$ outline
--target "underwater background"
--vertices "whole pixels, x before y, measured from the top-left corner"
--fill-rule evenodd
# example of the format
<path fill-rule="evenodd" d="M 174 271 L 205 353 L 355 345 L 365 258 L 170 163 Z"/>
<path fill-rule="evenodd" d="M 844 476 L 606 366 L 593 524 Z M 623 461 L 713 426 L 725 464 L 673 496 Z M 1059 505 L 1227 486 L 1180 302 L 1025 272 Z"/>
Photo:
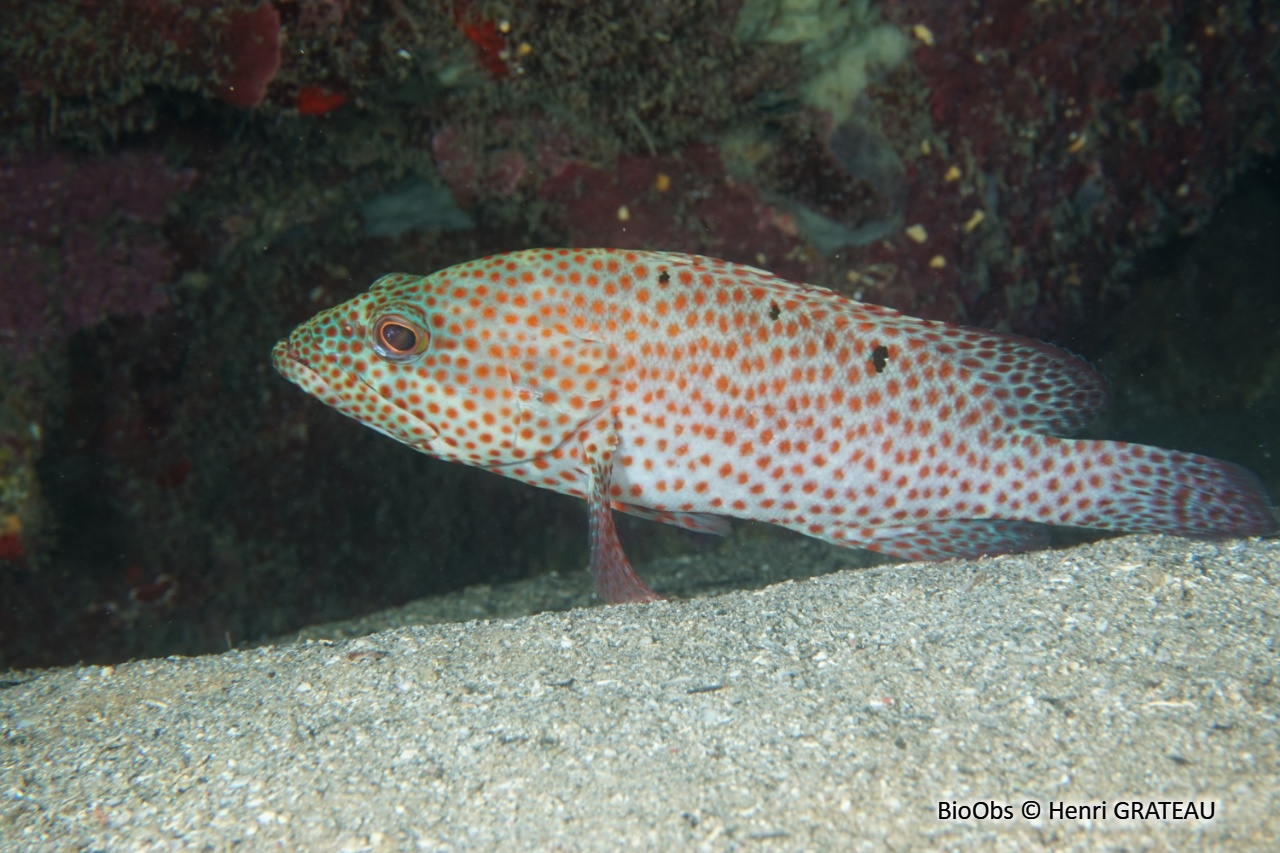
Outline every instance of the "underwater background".
<path fill-rule="evenodd" d="M 1250 467 L 1280 496 L 1280 11 L 1270 2 L 720 0 L 716 2 L 575 2 L 64 0 L 35 4 L 3 0 L 0 130 L 0 669 L 218 651 L 464 587 L 586 568 L 585 514 L 581 502 L 417 455 L 302 395 L 270 368 L 271 345 L 301 321 L 394 270 L 421 274 L 488 254 L 535 246 L 604 246 L 699 253 L 748 264 L 913 314 L 1037 336 L 1085 355 L 1109 378 L 1115 400 L 1092 434 L 1214 455 Z M 618 516 L 633 561 L 721 546 L 721 542 Z"/>

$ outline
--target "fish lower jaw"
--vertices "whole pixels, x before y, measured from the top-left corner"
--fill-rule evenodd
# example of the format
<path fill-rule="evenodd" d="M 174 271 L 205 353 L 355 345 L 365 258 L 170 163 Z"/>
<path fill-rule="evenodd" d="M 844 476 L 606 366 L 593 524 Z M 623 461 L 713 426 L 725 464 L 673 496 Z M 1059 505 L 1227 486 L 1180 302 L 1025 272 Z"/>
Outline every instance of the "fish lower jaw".
<path fill-rule="evenodd" d="M 291 345 L 290 339 L 286 338 L 279 341 L 272 349 L 272 363 L 276 370 L 282 374 L 288 376 L 294 365 L 302 365 L 303 363 Z"/>
<path fill-rule="evenodd" d="M 314 370 L 289 346 L 287 340 L 277 344 L 272 352 L 273 367 L 285 378 L 315 396 L 327 401 L 331 388 L 330 383 L 324 380 L 320 374 Z"/>

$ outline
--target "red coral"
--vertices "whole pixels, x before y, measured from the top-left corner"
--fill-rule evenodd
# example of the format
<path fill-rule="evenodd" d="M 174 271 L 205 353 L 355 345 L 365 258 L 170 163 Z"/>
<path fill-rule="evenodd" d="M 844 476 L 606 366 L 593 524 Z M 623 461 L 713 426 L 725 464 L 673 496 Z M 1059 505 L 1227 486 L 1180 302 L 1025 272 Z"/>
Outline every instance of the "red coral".
<path fill-rule="evenodd" d="M 344 93 L 331 91 L 321 86 L 304 86 L 299 91 L 297 99 L 297 108 L 300 115 L 312 116 L 325 114 L 346 103 L 349 99 Z"/>
<path fill-rule="evenodd" d="M 278 13 L 272 3 L 264 3 L 253 11 L 236 10 L 230 13 L 230 19 L 219 35 L 218 42 L 223 51 L 223 59 L 218 70 L 220 81 L 215 92 L 220 99 L 234 106 L 248 108 L 257 106 L 264 98 L 267 84 L 276 76 L 281 62 L 279 38 L 280 22 Z"/>
<path fill-rule="evenodd" d="M 454 23 L 476 47 L 479 61 L 494 79 L 500 79 L 510 73 L 506 63 L 507 44 L 497 25 L 493 21 L 480 17 L 466 2 L 454 4 Z"/>
<path fill-rule="evenodd" d="M 92 102 L 94 122 L 124 121 L 130 126 L 139 120 L 149 93 L 159 89 L 202 90 L 236 107 L 254 107 L 262 102 L 268 85 L 281 67 L 281 31 L 279 14 L 271 2 L 257 4 L 250 0 L 97 0 L 93 2 L 35 4 L 20 30 L 17 113 L 33 121 L 55 96 L 61 101 L 64 120 L 70 103 Z"/>

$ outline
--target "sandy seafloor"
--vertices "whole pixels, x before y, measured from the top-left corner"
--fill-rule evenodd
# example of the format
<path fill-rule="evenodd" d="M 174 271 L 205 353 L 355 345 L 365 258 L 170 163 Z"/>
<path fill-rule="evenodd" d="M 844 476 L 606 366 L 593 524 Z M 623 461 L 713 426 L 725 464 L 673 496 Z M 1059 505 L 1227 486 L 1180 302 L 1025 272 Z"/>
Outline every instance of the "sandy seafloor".
<path fill-rule="evenodd" d="M 1201 542 L 1142 536 L 1053 552 L 967 562 L 881 566 L 678 603 L 579 609 L 524 617 L 398 628 L 352 640 L 314 640 L 191 659 L 176 658 L 12 676 L 0 695 L 0 849 L 11 850 L 284 849 L 288 850 L 637 849 L 777 850 L 1062 849 L 1273 849 L 1280 832 L 1280 541 Z M 800 558 L 778 556 L 778 546 L 739 547 L 640 569 L 657 588 L 701 561 L 754 560 L 830 563 L 832 551 L 816 544 L 799 548 Z M 1115 803 L 1130 800 L 1214 803 L 1212 820 L 1120 819 Z M 938 802 L 1008 804 L 1014 815 L 996 820 L 940 820 Z M 1108 803 L 1106 820 L 1051 816 L 1053 804 L 1094 804 Z M 461 598 L 482 609 L 502 591 L 480 589 Z M 585 579 L 547 578 L 541 583 L 579 588 Z M 1039 805 L 1039 818 L 1022 816 L 1027 802 Z M 386 619 L 412 622 L 412 608 Z"/>

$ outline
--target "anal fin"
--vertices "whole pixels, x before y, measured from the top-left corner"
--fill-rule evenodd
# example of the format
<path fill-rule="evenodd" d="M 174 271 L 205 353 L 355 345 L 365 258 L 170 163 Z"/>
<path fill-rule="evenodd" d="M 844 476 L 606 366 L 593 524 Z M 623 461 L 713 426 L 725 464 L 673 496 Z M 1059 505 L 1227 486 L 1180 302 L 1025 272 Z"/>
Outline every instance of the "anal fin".
<path fill-rule="evenodd" d="M 727 536 L 733 529 L 728 519 L 714 514 L 659 510 L 616 501 L 612 501 L 611 505 L 613 509 L 652 521 L 663 523 L 702 533 L 723 536 Z"/>
<path fill-rule="evenodd" d="M 913 561 L 938 561 L 957 558 L 973 558 L 1046 549 L 1049 545 L 1048 526 L 1040 523 L 991 519 L 956 519 L 924 522 L 919 524 L 879 528 L 871 538 L 861 536 L 857 539 L 839 539 L 840 544 L 862 548 Z"/>

